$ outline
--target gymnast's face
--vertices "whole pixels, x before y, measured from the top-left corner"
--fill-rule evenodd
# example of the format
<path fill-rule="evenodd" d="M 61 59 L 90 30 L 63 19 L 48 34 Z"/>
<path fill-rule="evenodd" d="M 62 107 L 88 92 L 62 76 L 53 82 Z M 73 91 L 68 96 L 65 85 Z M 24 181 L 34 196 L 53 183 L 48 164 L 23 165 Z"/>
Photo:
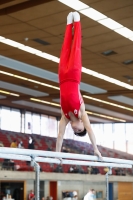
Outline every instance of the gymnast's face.
<path fill-rule="evenodd" d="M 76 121 L 73 122 L 72 120 L 70 123 L 72 128 L 74 132 L 79 133 L 83 131 L 84 131 L 84 129 L 83 122 L 80 120 Z"/>

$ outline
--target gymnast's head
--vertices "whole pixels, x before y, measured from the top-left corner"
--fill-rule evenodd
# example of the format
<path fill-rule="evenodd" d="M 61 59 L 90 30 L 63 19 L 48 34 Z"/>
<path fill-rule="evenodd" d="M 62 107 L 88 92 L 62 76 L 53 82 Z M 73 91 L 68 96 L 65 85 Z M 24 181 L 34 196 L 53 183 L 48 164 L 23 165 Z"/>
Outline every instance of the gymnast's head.
<path fill-rule="evenodd" d="M 80 120 L 76 120 L 78 121 L 71 121 L 70 123 L 75 135 L 78 136 L 82 137 L 86 135 L 86 129 L 85 129 L 82 121 Z"/>

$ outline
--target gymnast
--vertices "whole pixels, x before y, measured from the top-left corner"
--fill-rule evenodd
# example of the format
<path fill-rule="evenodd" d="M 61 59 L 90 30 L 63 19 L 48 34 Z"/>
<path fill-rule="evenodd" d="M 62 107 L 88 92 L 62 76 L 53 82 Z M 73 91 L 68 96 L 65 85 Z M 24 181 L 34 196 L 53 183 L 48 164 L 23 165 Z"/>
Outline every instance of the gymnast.
<path fill-rule="evenodd" d="M 87 114 L 85 110 L 85 105 L 79 89 L 80 85 L 81 75 L 82 66 L 81 57 L 81 31 L 80 16 L 78 12 L 70 12 L 67 17 L 67 23 L 65 35 L 64 40 L 62 47 L 58 72 L 59 76 L 60 91 L 61 111 L 61 119 L 59 125 L 59 131 L 56 144 L 56 151 L 59 152 L 61 151 L 65 130 L 68 123 L 69 121 L 70 123 L 75 135 L 80 136 L 85 136 L 87 132 L 88 134 L 91 142 L 93 146 L 94 152 L 94 154 L 98 156 L 101 160 L 102 158 L 101 154 L 97 148 L 95 136 L 91 127 L 89 119 Z"/>

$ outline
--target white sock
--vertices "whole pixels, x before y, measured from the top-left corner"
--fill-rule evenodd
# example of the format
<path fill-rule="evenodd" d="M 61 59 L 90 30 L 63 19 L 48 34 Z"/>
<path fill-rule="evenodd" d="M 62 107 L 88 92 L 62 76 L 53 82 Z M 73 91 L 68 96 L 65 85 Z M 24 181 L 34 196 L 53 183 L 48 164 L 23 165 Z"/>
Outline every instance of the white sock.
<path fill-rule="evenodd" d="M 78 12 L 73 12 L 74 22 L 76 22 L 80 21 L 80 16 Z"/>
<path fill-rule="evenodd" d="M 70 12 L 67 17 L 67 25 L 70 24 L 74 23 L 73 22 L 73 14 L 74 13 Z"/>

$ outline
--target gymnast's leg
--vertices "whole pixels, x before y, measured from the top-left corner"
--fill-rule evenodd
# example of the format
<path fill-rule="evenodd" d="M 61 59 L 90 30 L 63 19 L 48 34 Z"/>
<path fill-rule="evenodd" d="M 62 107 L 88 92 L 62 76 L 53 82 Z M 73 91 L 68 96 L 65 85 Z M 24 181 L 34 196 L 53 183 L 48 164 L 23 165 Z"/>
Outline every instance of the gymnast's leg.
<path fill-rule="evenodd" d="M 73 14 L 74 20 L 74 34 L 73 41 L 72 45 L 71 52 L 69 60 L 69 65 L 68 63 L 69 69 L 69 75 L 68 73 L 69 79 L 71 79 L 77 81 L 79 83 L 80 83 L 81 77 L 82 64 L 81 51 L 81 31 L 80 16 L 78 12 L 74 12 Z"/>
<path fill-rule="evenodd" d="M 64 41 L 62 47 L 60 56 L 59 71 L 58 70 L 59 77 L 59 81 L 60 83 L 66 79 L 66 76 L 65 75 L 67 70 L 68 64 L 69 59 L 71 50 L 72 40 L 72 35 L 73 19 L 73 14 L 74 13 L 70 12 L 67 17 L 67 24 L 65 34 Z"/>

